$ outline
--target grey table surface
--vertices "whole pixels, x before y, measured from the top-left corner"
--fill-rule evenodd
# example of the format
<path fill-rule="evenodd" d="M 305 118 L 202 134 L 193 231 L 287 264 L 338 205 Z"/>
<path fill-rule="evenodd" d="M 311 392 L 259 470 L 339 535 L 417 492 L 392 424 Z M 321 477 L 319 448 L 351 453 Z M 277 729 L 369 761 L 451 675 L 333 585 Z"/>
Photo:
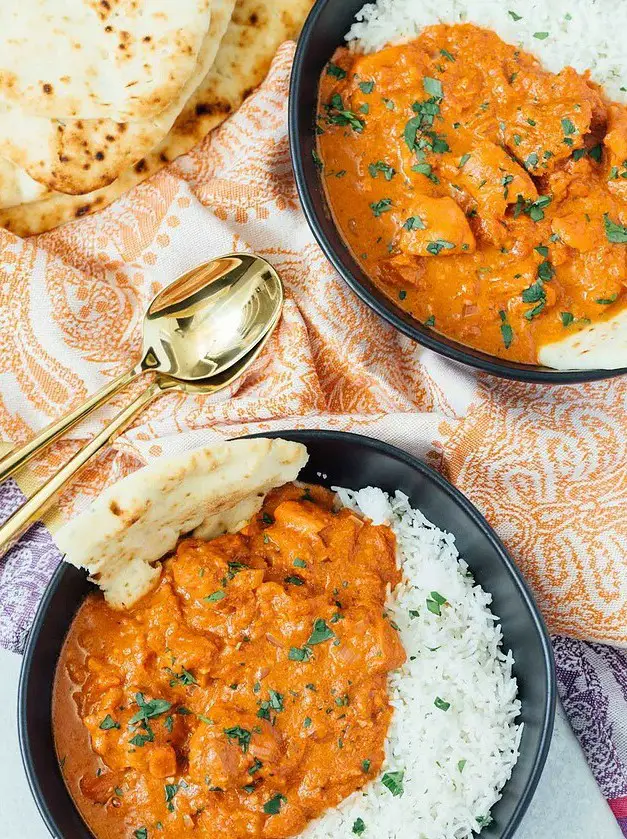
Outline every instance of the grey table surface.
<path fill-rule="evenodd" d="M 554 735 L 546 765 L 535 796 L 516 835 L 516 839 L 622 839 L 622 834 L 597 786 L 561 707 L 558 708 Z M 49 834 L 41 820 L 30 794 L 19 754 L 16 722 L 17 688 L 21 658 L 16 655 L 0 650 L 0 782 L 0 839 L 49 839 Z"/>

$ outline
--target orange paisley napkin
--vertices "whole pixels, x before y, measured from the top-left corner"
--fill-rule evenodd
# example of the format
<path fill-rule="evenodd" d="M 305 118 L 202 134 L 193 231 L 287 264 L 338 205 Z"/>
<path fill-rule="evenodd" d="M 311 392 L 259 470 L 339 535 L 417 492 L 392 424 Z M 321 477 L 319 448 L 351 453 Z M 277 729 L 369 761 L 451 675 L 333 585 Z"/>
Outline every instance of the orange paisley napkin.
<path fill-rule="evenodd" d="M 237 114 L 194 150 L 102 212 L 26 241 L 0 229 L 0 435 L 18 444 L 123 370 L 138 356 L 143 309 L 159 288 L 204 259 L 235 250 L 252 250 L 270 259 L 285 280 L 287 297 L 283 319 L 270 345 L 248 374 L 229 390 L 213 396 L 163 395 L 111 449 L 80 476 L 45 522 L 53 529 L 110 483 L 155 456 L 250 432 L 299 427 L 319 427 L 357 431 L 383 439 L 426 459 L 454 483 L 484 512 L 529 580 L 553 632 L 625 646 L 627 642 L 627 378 L 580 386 L 547 387 L 512 383 L 473 373 L 428 351 L 401 336 L 364 306 L 336 275 L 313 240 L 299 207 L 289 160 L 286 119 L 289 77 L 294 45 L 283 45 L 263 86 L 249 98 Z M 128 400 L 126 393 L 17 479 L 24 489 L 43 479 Z"/>

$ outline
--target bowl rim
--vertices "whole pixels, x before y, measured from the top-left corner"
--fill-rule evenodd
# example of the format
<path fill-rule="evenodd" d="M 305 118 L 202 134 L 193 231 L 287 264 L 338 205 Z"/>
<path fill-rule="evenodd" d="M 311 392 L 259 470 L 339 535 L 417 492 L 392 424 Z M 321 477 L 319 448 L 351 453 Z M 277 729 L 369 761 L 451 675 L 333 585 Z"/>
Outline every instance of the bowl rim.
<path fill-rule="evenodd" d="M 485 517 L 463 493 L 425 462 L 401 449 L 378 439 L 350 432 L 318 429 L 285 429 L 275 431 L 254 433 L 238 439 L 261 437 L 290 439 L 299 442 L 334 440 L 349 446 L 356 444 L 385 454 L 403 463 L 435 484 L 467 514 L 491 544 L 508 573 L 514 581 L 534 626 L 542 648 L 542 664 L 547 698 L 542 710 L 538 747 L 525 784 L 500 839 L 511 839 L 517 830 L 537 788 L 546 760 L 552 739 L 557 699 L 556 673 L 553 652 L 547 627 L 529 586 L 503 543 Z M 73 568 L 62 559 L 44 590 L 26 641 L 20 672 L 17 697 L 17 725 L 20 754 L 30 790 L 38 810 L 47 828 L 53 837 L 58 837 L 58 829 L 47 802 L 35 769 L 26 711 L 27 688 L 33 673 L 33 660 L 50 604 L 68 568 Z"/>
<path fill-rule="evenodd" d="M 381 292 L 374 293 L 366 286 L 373 283 L 353 257 L 348 246 L 343 246 L 343 254 L 334 247 L 325 232 L 312 198 L 311 180 L 306 173 L 304 164 L 303 133 L 300 128 L 299 109 L 299 98 L 302 86 L 311 78 L 304 72 L 304 65 L 319 18 L 329 5 L 338 0 L 317 0 L 306 20 L 298 40 L 290 80 L 288 107 L 288 128 L 290 155 L 299 199 L 311 232 L 329 262 L 355 294 L 378 315 L 402 334 L 442 356 L 470 367 L 505 379 L 544 384 L 580 383 L 609 379 L 627 373 L 627 368 L 560 371 L 538 365 L 530 365 L 498 358 L 460 343 L 421 324 Z"/>

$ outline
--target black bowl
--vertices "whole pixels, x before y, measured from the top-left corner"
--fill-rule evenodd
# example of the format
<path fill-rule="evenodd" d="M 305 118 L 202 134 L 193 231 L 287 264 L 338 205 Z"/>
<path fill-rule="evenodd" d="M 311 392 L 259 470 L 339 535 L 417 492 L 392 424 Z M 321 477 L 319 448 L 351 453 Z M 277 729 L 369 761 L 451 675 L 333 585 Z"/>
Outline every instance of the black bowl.
<path fill-rule="evenodd" d="M 611 370 L 557 371 L 541 366 L 528 365 L 497 358 L 459 343 L 424 326 L 402 309 L 373 283 L 358 264 L 336 228 L 329 209 L 312 153 L 315 148 L 315 119 L 317 111 L 318 83 L 323 69 L 337 47 L 342 44 L 357 11 L 363 7 L 365 0 L 317 0 L 305 24 L 298 43 L 291 79 L 289 99 L 289 133 L 291 157 L 299 196 L 308 223 L 319 245 L 335 269 L 354 292 L 379 315 L 402 333 L 428 348 L 454 360 L 501 377 L 524 381 L 544 383 L 573 383 L 610 378 L 627 372 L 627 368 Z"/>
<path fill-rule="evenodd" d="M 513 835 L 535 791 L 550 745 L 555 709 L 555 678 L 552 651 L 544 623 L 525 581 L 488 523 L 466 498 L 429 467 L 405 453 L 379 441 L 356 435 L 326 431 L 293 431 L 254 436 L 280 437 L 305 443 L 311 457 L 300 477 L 308 481 L 357 489 L 371 484 L 387 491 L 401 490 L 438 526 L 455 534 L 460 554 L 466 559 L 478 583 L 493 594 L 493 608 L 501 621 L 505 647 L 513 651 L 524 725 L 519 759 L 492 813 L 494 821 L 480 834 L 487 839 L 508 839 Z M 60 772 L 52 737 L 51 704 L 55 668 L 68 627 L 85 596 L 93 588 L 82 571 L 63 563 L 56 571 L 42 599 L 27 644 L 21 672 L 18 703 L 18 728 L 22 755 L 29 783 L 42 817 L 53 836 L 68 839 L 91 839 L 92 835 L 85 826 L 68 793 Z"/>

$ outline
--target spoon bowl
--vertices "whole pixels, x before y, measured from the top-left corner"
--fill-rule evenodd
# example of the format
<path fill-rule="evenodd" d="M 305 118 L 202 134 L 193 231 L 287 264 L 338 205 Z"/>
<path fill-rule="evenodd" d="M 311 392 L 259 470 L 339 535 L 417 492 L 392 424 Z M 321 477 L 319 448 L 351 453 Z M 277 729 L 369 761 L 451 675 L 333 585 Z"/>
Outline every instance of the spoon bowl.
<path fill-rule="evenodd" d="M 271 323 L 275 323 L 283 303 L 283 288 L 278 274 L 264 258 L 250 254 L 230 254 L 213 260 L 189 271 L 158 293 L 149 306 L 144 321 L 144 356 L 140 365 L 143 370 L 155 371 L 185 381 L 196 381 L 219 375 L 243 358 L 264 336 Z"/>

